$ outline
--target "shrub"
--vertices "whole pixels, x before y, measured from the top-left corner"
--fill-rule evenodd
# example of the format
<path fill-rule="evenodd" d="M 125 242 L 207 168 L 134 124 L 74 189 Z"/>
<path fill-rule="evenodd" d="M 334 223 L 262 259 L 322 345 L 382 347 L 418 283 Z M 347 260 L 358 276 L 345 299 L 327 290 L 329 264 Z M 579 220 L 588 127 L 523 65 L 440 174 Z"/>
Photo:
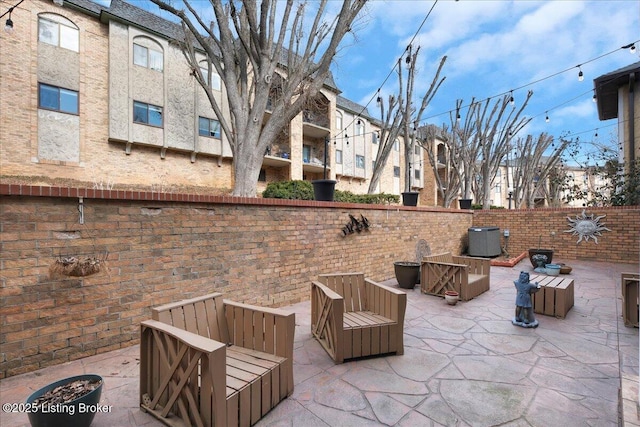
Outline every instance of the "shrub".
<path fill-rule="evenodd" d="M 297 180 L 292 181 L 270 182 L 262 194 L 264 198 L 292 199 L 297 200 L 314 200 L 313 184 L 309 181 Z M 344 191 L 336 190 L 334 200 L 340 202 L 370 204 L 384 204 L 399 203 L 400 196 L 392 194 L 383 193 L 377 194 L 355 194 L 349 191 Z"/>
<path fill-rule="evenodd" d="M 266 189 L 263 192 L 263 197 L 268 198 L 286 199 L 305 200 L 314 200 L 314 193 L 312 184 L 309 181 L 297 180 L 290 181 L 272 182 L 268 184 Z"/>

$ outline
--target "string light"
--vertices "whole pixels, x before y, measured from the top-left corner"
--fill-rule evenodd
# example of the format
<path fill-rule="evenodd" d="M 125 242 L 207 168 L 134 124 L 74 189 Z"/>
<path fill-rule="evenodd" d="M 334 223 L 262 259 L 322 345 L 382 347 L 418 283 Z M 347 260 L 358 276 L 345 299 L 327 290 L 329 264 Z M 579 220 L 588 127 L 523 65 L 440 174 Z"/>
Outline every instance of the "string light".
<path fill-rule="evenodd" d="M 5 25 L 4 30 L 9 34 L 13 32 L 14 23 L 12 19 L 11 18 L 12 12 L 25 0 L 20 0 L 18 3 L 8 9 L 7 12 L 3 13 L 0 17 L 1 18 L 5 16 L 5 15 L 9 15 L 5 22 Z"/>
<path fill-rule="evenodd" d="M 510 98 L 509 102 L 512 107 L 515 103 L 515 101 L 513 95 L 513 89 L 510 93 Z"/>
<path fill-rule="evenodd" d="M 541 82 L 547 80 L 575 69 L 575 68 L 579 66 L 572 66 L 572 67 L 559 71 L 549 75 L 530 82 L 510 90 L 493 96 L 493 97 L 497 97 L 502 96 L 509 94 L 513 94 L 513 92 Z M 612 54 L 616 52 L 621 49 L 629 49 L 637 43 L 640 42 L 640 40 L 637 40 L 629 44 L 605 53 L 593 58 L 583 62 L 580 66 L 596 61 L 604 57 Z M 425 123 L 429 120 L 433 118 L 438 117 L 442 115 L 452 113 L 455 109 L 450 110 L 446 111 L 429 116 L 423 119 Z M 465 106 L 465 108 L 471 106 L 471 104 Z"/>
<path fill-rule="evenodd" d="M 12 33 L 13 29 L 13 22 L 11 18 L 11 11 L 10 9 L 8 20 L 7 18 L 5 26 L 4 28 L 5 32 L 10 33 L 8 34 Z"/>
<path fill-rule="evenodd" d="M 550 119 L 548 115 L 548 112 L 546 112 L 545 122 L 549 123 L 550 121 Z"/>
<path fill-rule="evenodd" d="M 597 98 L 596 93 L 594 88 L 593 92 L 594 92 L 592 97 L 592 101 L 595 103 L 597 102 Z"/>
<path fill-rule="evenodd" d="M 630 43 L 621 47 L 621 49 L 629 49 L 629 52 L 632 54 L 634 54 L 636 50 L 635 42 L 631 42 L 633 43 Z"/>
<path fill-rule="evenodd" d="M 578 81 L 583 81 L 584 79 L 584 75 L 582 69 L 581 71 L 581 67 L 580 65 L 578 66 L 579 70 L 578 77 Z"/>
<path fill-rule="evenodd" d="M 439 0 L 435 0 L 432 5 L 428 12 L 415 32 L 407 48 L 409 49 L 414 40 L 417 38 L 426 22 L 430 16 Z M 380 87 L 384 86 L 384 85 L 391 76 L 396 68 L 396 66 L 400 66 L 400 58 L 397 63 L 392 68 L 387 75 L 383 81 Z M 368 105 L 373 101 L 373 96 L 363 108 L 360 113 L 361 114 L 365 111 Z M 382 104 L 382 100 L 379 95 L 380 89 L 378 89 L 378 93 L 377 102 L 379 99 L 380 105 Z M 349 125 L 344 129 L 346 130 Z"/>

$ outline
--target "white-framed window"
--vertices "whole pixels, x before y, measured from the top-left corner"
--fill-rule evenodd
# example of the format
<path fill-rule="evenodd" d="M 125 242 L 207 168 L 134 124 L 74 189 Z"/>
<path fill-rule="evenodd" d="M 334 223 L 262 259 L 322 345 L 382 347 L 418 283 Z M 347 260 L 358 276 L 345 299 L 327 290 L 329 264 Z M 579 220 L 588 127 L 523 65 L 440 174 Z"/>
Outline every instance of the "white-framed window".
<path fill-rule="evenodd" d="M 149 48 L 141 45 L 134 42 L 133 47 L 133 63 L 136 65 L 154 70 L 154 71 L 163 72 L 163 52 Z"/>
<path fill-rule="evenodd" d="M 221 135 L 221 131 L 220 124 L 218 120 L 211 119 L 203 117 L 199 117 L 199 135 L 202 136 L 215 138 L 220 139 Z"/>
<path fill-rule="evenodd" d="M 47 17 L 39 17 L 38 22 L 38 40 L 48 44 L 77 52 L 79 52 L 79 29 L 74 24 L 62 17 L 52 15 Z"/>
<path fill-rule="evenodd" d="M 361 119 L 357 119 L 355 125 L 355 135 L 358 136 L 365 134 L 364 133 L 364 124 L 362 120 Z"/>
<path fill-rule="evenodd" d="M 71 114 L 77 115 L 79 111 L 78 92 L 50 85 L 39 83 L 38 88 L 38 104 L 39 108 Z"/>
<path fill-rule="evenodd" d="M 359 168 L 364 169 L 365 165 L 365 157 L 362 155 L 356 155 L 356 167 Z"/>
<path fill-rule="evenodd" d="M 419 169 L 415 169 L 414 172 L 414 178 L 419 181 L 421 178 L 421 170 Z"/>
<path fill-rule="evenodd" d="M 137 101 L 134 101 L 133 110 L 133 121 L 136 123 L 145 124 L 158 127 L 163 127 L 163 111 L 162 107 Z"/>
<path fill-rule="evenodd" d="M 336 150 L 335 157 L 336 155 L 336 163 L 338 164 L 342 164 L 343 160 L 343 155 L 342 150 Z"/>
<path fill-rule="evenodd" d="M 379 141 L 379 136 L 378 132 L 372 132 L 372 144 L 377 145 Z"/>
<path fill-rule="evenodd" d="M 394 177 L 400 177 L 400 167 L 398 166 L 394 166 L 393 173 L 394 173 Z"/>
<path fill-rule="evenodd" d="M 342 130 L 343 124 L 343 118 L 342 113 L 338 112 L 336 112 L 336 121 L 335 128 L 340 131 Z"/>
<path fill-rule="evenodd" d="M 396 139 L 394 142 L 394 143 L 393 147 L 394 151 L 399 151 L 399 145 L 400 147 L 399 140 Z"/>
<path fill-rule="evenodd" d="M 200 69 L 205 81 L 209 85 L 212 90 L 221 91 L 221 85 L 222 87 L 221 79 L 220 75 L 219 75 L 214 67 L 211 68 L 211 75 L 209 76 L 208 68 L 206 64 L 200 66 Z"/>

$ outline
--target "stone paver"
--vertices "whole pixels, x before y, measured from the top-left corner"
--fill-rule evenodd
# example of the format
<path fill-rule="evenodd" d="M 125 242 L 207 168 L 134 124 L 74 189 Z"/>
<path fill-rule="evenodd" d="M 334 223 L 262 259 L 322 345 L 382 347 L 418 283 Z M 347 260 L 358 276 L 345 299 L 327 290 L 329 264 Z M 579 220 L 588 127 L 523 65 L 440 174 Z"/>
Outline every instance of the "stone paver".
<path fill-rule="evenodd" d="M 441 298 L 421 294 L 418 288 L 409 291 L 405 328 L 405 354 L 352 361 L 337 366 L 310 335 L 310 305 L 308 301 L 287 308 L 296 312 L 296 335 L 294 347 L 294 393 L 258 422 L 258 426 L 464 426 L 615 426 L 619 424 L 619 406 L 624 408 L 625 425 L 640 425 L 637 409 L 638 383 L 638 329 L 624 327 L 621 317 L 620 272 L 632 270 L 633 266 L 581 261 L 566 262 L 573 267 L 572 276 L 575 282 L 575 305 L 565 319 L 536 315 L 541 325 L 536 329 L 523 329 L 510 324 L 514 312 L 515 290 L 513 284 L 520 270 L 531 270 L 527 259 L 514 268 L 492 267 L 491 290 L 470 301 L 448 306 Z M 111 412 L 97 415 L 92 427 L 158 426 L 163 424 L 138 409 L 139 346 L 127 348 L 13 377 L 0 381 L 0 403 L 23 402 L 32 391 L 64 377 L 84 373 L 99 373 L 106 381 L 101 404 L 111 406 Z M 0 426 L 5 427 L 28 426 L 26 414 L 0 412 Z M 394 279 L 384 283 L 395 287 Z"/>

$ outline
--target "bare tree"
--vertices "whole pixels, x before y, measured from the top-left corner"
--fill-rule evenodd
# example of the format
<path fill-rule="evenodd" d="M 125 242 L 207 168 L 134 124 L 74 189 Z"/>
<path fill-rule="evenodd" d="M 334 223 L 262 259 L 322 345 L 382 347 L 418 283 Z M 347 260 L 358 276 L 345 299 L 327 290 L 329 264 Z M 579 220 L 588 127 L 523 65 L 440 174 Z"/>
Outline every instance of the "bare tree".
<path fill-rule="evenodd" d="M 546 186 L 547 180 L 555 175 L 557 167 L 562 160 L 562 156 L 573 141 L 562 137 L 560 143 L 556 145 L 553 137 L 545 133 L 541 133 L 535 139 L 531 134 L 524 138 L 518 138 L 515 144 L 516 153 L 512 162 L 506 164 L 511 167 L 513 195 L 516 209 L 524 206 L 528 208 L 534 207 L 536 196 L 544 197 L 547 191 Z M 551 147 L 552 151 L 551 156 L 543 156 Z"/>
<path fill-rule="evenodd" d="M 404 140 L 405 174 L 405 191 L 410 191 L 411 181 L 411 160 L 416 144 L 420 144 L 417 138 L 417 124 L 421 121 L 421 116 L 443 82 L 446 78 L 439 79 L 443 67 L 446 61 L 446 55 L 442 58 L 429 88 L 422 98 L 421 107 L 417 110 L 413 107 L 414 87 L 417 72 L 416 67 L 419 47 L 412 53 L 410 45 L 407 49 L 407 85 L 403 83 L 402 57 L 398 59 L 397 67 L 398 81 L 398 90 L 397 95 L 390 95 L 386 112 L 384 102 L 378 95 L 377 103 L 380 110 L 380 116 L 382 121 L 380 145 L 374 162 L 374 166 L 368 192 L 371 194 L 376 192 L 380 177 L 386 165 L 388 158 L 398 136 L 402 135 Z"/>
<path fill-rule="evenodd" d="M 229 1 L 209 0 L 216 22 L 207 23 L 196 11 L 193 0 L 180 0 L 187 10 L 175 8 L 172 2 L 164 0 L 151 0 L 156 5 L 179 18 L 184 29 L 185 37 L 180 44 L 196 79 L 205 91 L 231 148 L 234 158 L 234 184 L 233 195 L 255 197 L 258 178 L 265 151 L 276 139 L 283 128 L 301 112 L 308 100 L 316 96 L 329 75 L 331 62 L 343 38 L 351 29 L 354 21 L 367 0 L 344 0 L 340 11 L 328 22 L 326 14 L 327 0 L 310 4 L 316 8 L 311 25 L 305 23 L 305 2 L 264 0 L 258 5 L 256 0 Z M 223 81 L 231 119 L 225 119 L 222 105 L 216 100 L 211 87 L 201 70 L 201 58 L 194 45 L 203 51 L 210 70 L 214 69 Z M 269 102 L 272 113 L 267 119 L 264 114 Z M 284 78 L 274 79 L 276 72 Z M 279 81 L 280 86 L 275 89 L 274 81 Z M 277 95 L 274 100 L 274 88 Z"/>
<path fill-rule="evenodd" d="M 433 173 L 435 179 L 438 192 L 444 207 L 450 207 L 451 203 L 457 198 L 460 190 L 460 175 L 451 160 L 453 156 L 448 155 L 449 139 L 453 137 L 449 131 L 447 126 L 443 124 L 441 128 L 431 125 L 421 127 L 418 131 L 418 142 L 422 148 L 426 151 Z"/>
<path fill-rule="evenodd" d="M 379 146 L 374 163 L 371 180 L 369 184 L 368 193 L 373 194 L 378 191 L 379 180 L 386 165 L 389 156 L 401 129 L 400 125 L 402 117 L 399 107 L 403 104 L 401 97 L 403 92 L 399 90 L 398 97 L 394 95 L 389 95 L 388 100 L 388 107 L 385 111 L 385 105 L 382 97 L 378 95 L 377 100 L 377 104 L 380 109 L 380 115 L 382 122 L 379 141 Z M 401 58 L 398 61 L 398 74 L 399 84 L 402 85 Z"/>
<path fill-rule="evenodd" d="M 474 180 L 475 188 L 474 195 L 477 203 L 483 203 L 483 209 L 489 209 L 491 201 L 491 188 L 497 173 L 510 148 L 510 141 L 523 127 L 530 122 L 531 118 L 520 117 L 534 92 L 528 91 L 527 97 L 518 110 L 515 108 L 507 109 L 511 102 L 511 96 L 505 96 L 500 100 L 496 100 L 489 114 L 489 98 L 483 103 L 479 103 L 472 106 L 477 130 L 475 136 L 481 158 L 479 164 L 477 174 L 478 180 Z"/>

